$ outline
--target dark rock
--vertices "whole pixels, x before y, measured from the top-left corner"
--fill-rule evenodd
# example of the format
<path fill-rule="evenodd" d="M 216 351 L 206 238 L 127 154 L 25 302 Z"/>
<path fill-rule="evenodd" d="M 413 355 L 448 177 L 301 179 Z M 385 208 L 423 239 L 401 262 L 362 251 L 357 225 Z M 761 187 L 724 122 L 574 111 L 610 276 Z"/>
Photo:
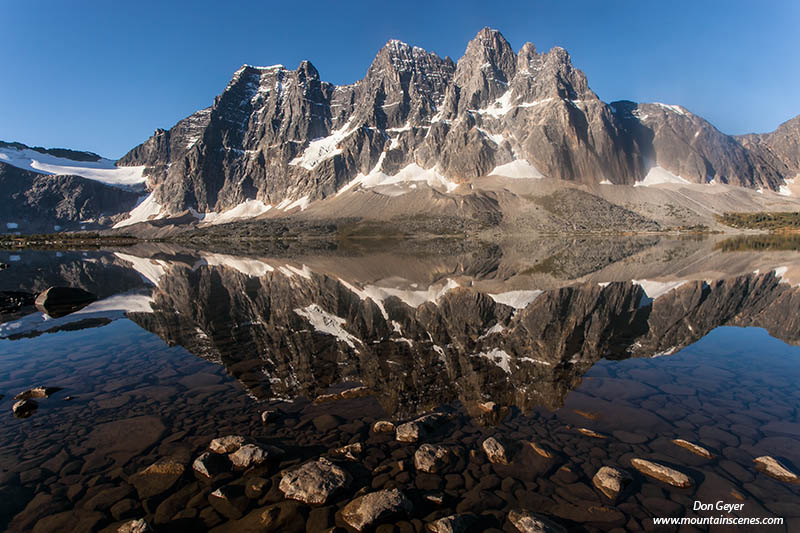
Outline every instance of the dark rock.
<path fill-rule="evenodd" d="M 169 490 L 184 474 L 186 467 L 184 463 L 173 458 L 166 458 L 160 460 L 137 473 L 131 476 L 129 481 L 136 489 L 139 495 L 140 499 L 144 499 L 161 494 Z"/>
<path fill-rule="evenodd" d="M 38 403 L 34 400 L 26 399 L 17 401 L 12 407 L 12 411 L 15 417 L 20 418 L 26 418 L 32 415 L 34 411 L 38 408 Z"/>
<path fill-rule="evenodd" d="M 38 295 L 35 301 L 36 308 L 54 318 L 61 317 L 76 311 L 95 301 L 98 298 L 93 294 L 82 289 L 70 287 L 50 287 Z"/>
<path fill-rule="evenodd" d="M 222 515 L 232 520 L 237 520 L 241 518 L 249 505 L 249 501 L 245 495 L 243 487 L 233 485 L 230 485 L 219 488 L 210 494 L 208 498 L 209 502 L 216 511 Z"/>

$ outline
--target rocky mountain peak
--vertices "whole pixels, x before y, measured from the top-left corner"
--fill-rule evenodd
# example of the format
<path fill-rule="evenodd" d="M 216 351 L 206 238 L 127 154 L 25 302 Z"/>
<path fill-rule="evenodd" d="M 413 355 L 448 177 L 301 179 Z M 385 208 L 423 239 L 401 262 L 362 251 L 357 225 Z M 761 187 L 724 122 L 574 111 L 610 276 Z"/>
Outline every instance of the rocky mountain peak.
<path fill-rule="evenodd" d="M 459 89 L 458 110 L 478 109 L 495 100 L 507 91 L 509 83 L 515 74 L 517 65 L 517 57 L 510 45 L 499 31 L 484 27 L 468 44 L 464 54 L 457 63 L 454 80 Z"/>

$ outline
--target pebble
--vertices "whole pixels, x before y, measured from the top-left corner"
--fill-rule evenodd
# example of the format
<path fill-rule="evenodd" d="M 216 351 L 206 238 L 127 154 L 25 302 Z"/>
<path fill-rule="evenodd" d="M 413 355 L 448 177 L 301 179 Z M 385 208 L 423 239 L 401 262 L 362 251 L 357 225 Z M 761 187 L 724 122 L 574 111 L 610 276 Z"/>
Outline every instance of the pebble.
<path fill-rule="evenodd" d="M 510 462 L 506 449 L 498 440 L 493 437 L 490 437 L 482 442 L 482 448 L 490 462 L 494 464 L 508 465 Z"/>
<path fill-rule="evenodd" d="M 676 445 L 685 449 L 696 455 L 710 460 L 714 457 L 707 449 L 703 447 L 683 439 L 673 439 L 671 442 Z"/>
<path fill-rule="evenodd" d="M 606 466 L 598 470 L 592 480 L 594 485 L 605 495 L 611 500 L 616 500 L 619 494 L 632 480 L 631 476 L 625 471 Z"/>

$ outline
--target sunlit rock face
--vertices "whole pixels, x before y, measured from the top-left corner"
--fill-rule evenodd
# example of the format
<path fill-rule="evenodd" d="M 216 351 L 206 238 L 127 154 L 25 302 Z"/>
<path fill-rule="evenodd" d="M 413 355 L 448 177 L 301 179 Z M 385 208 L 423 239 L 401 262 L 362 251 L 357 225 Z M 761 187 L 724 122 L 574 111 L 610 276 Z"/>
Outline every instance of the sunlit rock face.
<path fill-rule="evenodd" d="M 397 276 L 380 283 L 345 280 L 305 265 L 282 261 L 209 254 L 158 260 L 161 269 L 152 292 L 152 311 L 127 313 L 130 318 L 170 343 L 181 345 L 196 355 L 224 365 L 257 398 L 317 397 L 332 385 L 358 381 L 372 391 L 385 409 L 396 417 L 407 417 L 445 403 L 460 401 L 475 417 L 486 417 L 486 402 L 496 402 L 491 417 L 512 406 L 526 411 L 539 406 L 556 409 L 597 360 L 670 355 L 722 325 L 767 327 L 771 334 L 791 343 L 799 342 L 797 318 L 786 310 L 797 308 L 798 290 L 774 271 L 738 275 L 717 280 L 574 282 L 557 288 L 487 292 L 471 287 L 479 278 L 463 275 L 485 261 L 482 257 L 475 264 L 463 263 L 428 285 L 405 282 Z"/>
<path fill-rule="evenodd" d="M 724 183 L 756 189 L 778 190 L 797 173 L 795 129 L 790 122 L 766 136 L 734 137 L 723 134 L 706 121 L 678 105 L 602 102 L 591 89 L 583 72 L 574 67 L 567 51 L 559 47 L 539 52 L 531 42 L 514 51 L 499 31 L 485 28 L 470 41 L 458 62 L 393 39 L 380 49 L 361 80 L 339 87 L 324 81 L 311 63 L 305 60 L 296 68 L 242 66 L 210 107 L 196 112 L 167 130 L 161 129 L 118 161 L 120 165 L 145 165 L 153 200 L 160 215 L 175 215 L 190 209 L 199 215 L 229 211 L 250 202 L 258 202 L 258 213 L 303 209 L 313 202 L 350 190 L 419 183 L 449 195 L 458 185 L 492 174 L 519 178 L 551 178 L 586 184 Z M 403 202 L 395 189 L 392 202 Z"/>

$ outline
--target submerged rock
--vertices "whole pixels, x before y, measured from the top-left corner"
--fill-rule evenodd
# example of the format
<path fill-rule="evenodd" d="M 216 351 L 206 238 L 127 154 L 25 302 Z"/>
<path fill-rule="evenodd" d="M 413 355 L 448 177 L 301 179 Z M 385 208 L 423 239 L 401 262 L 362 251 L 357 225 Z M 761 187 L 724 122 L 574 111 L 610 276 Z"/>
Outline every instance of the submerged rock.
<path fill-rule="evenodd" d="M 13 414 L 18 418 L 26 418 L 32 415 L 34 411 L 38 408 L 38 404 L 36 401 L 29 399 L 20 400 L 13 404 L 12 409 Z"/>
<path fill-rule="evenodd" d="M 676 470 L 661 464 L 637 458 L 631 459 L 632 466 L 641 473 L 670 485 L 681 488 L 686 488 L 692 485 L 691 479 L 686 475 Z"/>
<path fill-rule="evenodd" d="M 147 533 L 152 531 L 152 530 L 148 523 L 143 519 L 135 519 L 124 523 L 117 529 L 117 533 Z"/>
<path fill-rule="evenodd" d="M 262 424 L 267 424 L 277 419 L 279 415 L 276 410 L 263 410 L 260 416 Z"/>
<path fill-rule="evenodd" d="M 164 493 L 170 489 L 184 473 L 186 468 L 183 463 L 171 458 L 166 458 L 158 461 L 130 477 L 129 481 L 136 489 L 141 500 Z"/>
<path fill-rule="evenodd" d="M 395 425 L 389 421 L 381 420 L 375 422 L 372 427 L 372 431 L 375 433 L 391 433 L 395 431 Z"/>
<path fill-rule="evenodd" d="M 790 470 L 784 465 L 776 459 L 770 456 L 761 456 L 753 460 L 759 470 L 776 479 L 789 483 L 800 484 L 800 477 L 795 473 Z"/>
<path fill-rule="evenodd" d="M 309 462 L 295 469 L 284 473 L 279 484 L 279 490 L 284 493 L 286 498 L 297 500 L 309 504 L 325 504 L 332 494 L 348 486 L 351 480 L 350 474 L 323 457 L 317 460 Z"/>
<path fill-rule="evenodd" d="M 510 463 L 510 459 L 505 447 L 498 440 L 493 437 L 489 437 L 483 442 L 482 446 L 483 450 L 486 454 L 489 461 L 494 464 L 508 465 Z"/>
<path fill-rule="evenodd" d="M 528 441 L 530 442 L 525 443 L 538 455 L 544 458 L 549 459 L 553 458 L 554 454 L 550 451 L 544 447 L 533 441 Z"/>
<path fill-rule="evenodd" d="M 400 442 L 416 442 L 424 437 L 433 431 L 436 425 L 446 420 L 447 416 L 441 413 L 432 413 L 418 418 L 400 425 L 396 429 L 396 440 Z"/>
<path fill-rule="evenodd" d="M 212 452 L 220 454 L 233 453 L 243 446 L 247 441 L 246 437 L 239 435 L 231 435 L 213 439 L 209 444 L 209 448 Z"/>
<path fill-rule="evenodd" d="M 426 531 L 433 533 L 466 533 L 476 520 L 475 516 L 471 514 L 461 514 L 444 517 L 426 525 Z"/>
<path fill-rule="evenodd" d="M 352 461 L 358 461 L 363 453 L 364 448 L 362 443 L 357 442 L 333 449 L 329 452 L 332 457 L 346 459 Z"/>
<path fill-rule="evenodd" d="M 272 447 L 264 447 L 254 444 L 245 444 L 228 456 L 233 466 L 238 469 L 246 469 L 266 462 L 269 458 L 282 455 L 283 451 L 278 448 Z"/>
<path fill-rule="evenodd" d="M 95 301 L 98 298 L 93 294 L 82 289 L 69 287 L 50 287 L 37 296 L 35 302 L 35 306 L 41 311 L 54 318 L 61 317 L 76 311 Z"/>
<path fill-rule="evenodd" d="M 619 494 L 632 480 L 631 476 L 626 471 L 604 466 L 598 470 L 592 480 L 594 485 L 605 495 L 611 500 L 616 500 Z"/>
<path fill-rule="evenodd" d="M 413 505 L 399 489 L 390 489 L 366 494 L 353 500 L 342 509 L 341 516 L 345 523 L 359 532 L 377 525 L 381 522 L 409 513 L 413 510 Z"/>
<path fill-rule="evenodd" d="M 415 467 L 418 471 L 432 474 L 438 473 L 447 468 L 455 457 L 457 451 L 452 447 L 448 447 L 439 445 L 423 444 L 416 451 L 414 455 L 414 461 Z"/>
<path fill-rule="evenodd" d="M 511 510 L 508 515 L 509 522 L 521 533 L 566 533 L 566 529 L 548 518 L 533 512 L 522 510 L 523 511 Z"/>
<path fill-rule="evenodd" d="M 192 467 L 197 477 L 202 480 L 210 479 L 221 473 L 229 471 L 231 467 L 231 463 L 227 456 L 211 452 L 204 452 L 193 462 Z"/>
<path fill-rule="evenodd" d="M 212 507 L 220 514 L 232 520 L 237 520 L 242 517 L 248 506 L 249 502 L 244 493 L 244 489 L 240 486 L 225 486 L 217 489 L 209 495 L 208 500 Z"/>
<path fill-rule="evenodd" d="M 17 400 L 34 399 L 42 399 L 46 398 L 59 391 L 63 389 L 59 387 L 49 387 L 39 386 L 27 390 L 20 393 L 13 398 Z"/>
<path fill-rule="evenodd" d="M 670 442 L 687 450 L 694 454 L 707 459 L 712 459 L 713 455 L 705 448 L 698 445 L 682 439 L 674 439 Z"/>
<path fill-rule="evenodd" d="M 578 432 L 584 435 L 592 438 L 603 439 L 607 439 L 608 436 L 590 429 L 586 428 L 577 428 Z"/>

